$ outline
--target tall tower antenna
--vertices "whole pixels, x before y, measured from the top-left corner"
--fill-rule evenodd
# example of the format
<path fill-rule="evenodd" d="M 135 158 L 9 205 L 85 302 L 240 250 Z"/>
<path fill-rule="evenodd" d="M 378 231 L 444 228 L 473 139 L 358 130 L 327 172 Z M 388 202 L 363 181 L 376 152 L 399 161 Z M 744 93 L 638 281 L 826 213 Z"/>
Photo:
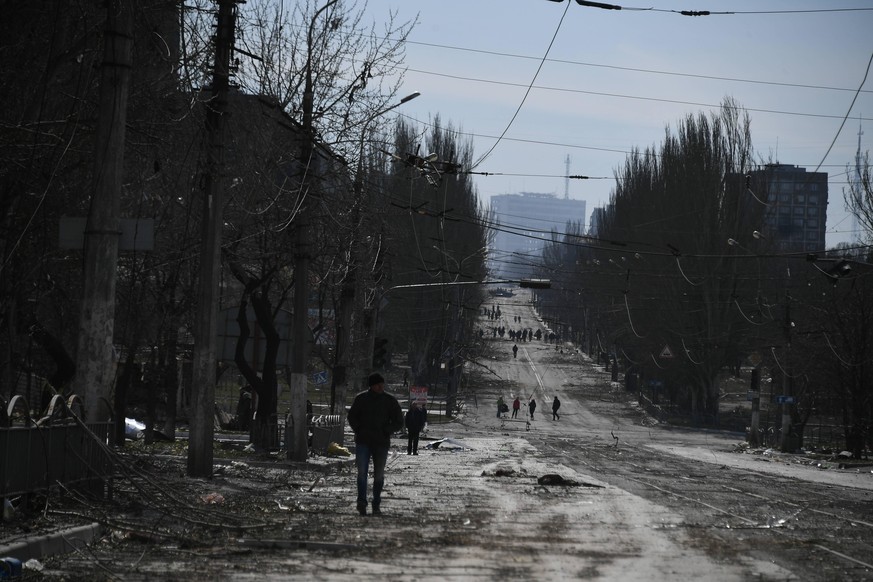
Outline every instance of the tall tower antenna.
<path fill-rule="evenodd" d="M 570 165 L 571 159 L 568 153 L 565 159 L 565 179 L 564 198 L 569 200 L 569 187 Z"/>

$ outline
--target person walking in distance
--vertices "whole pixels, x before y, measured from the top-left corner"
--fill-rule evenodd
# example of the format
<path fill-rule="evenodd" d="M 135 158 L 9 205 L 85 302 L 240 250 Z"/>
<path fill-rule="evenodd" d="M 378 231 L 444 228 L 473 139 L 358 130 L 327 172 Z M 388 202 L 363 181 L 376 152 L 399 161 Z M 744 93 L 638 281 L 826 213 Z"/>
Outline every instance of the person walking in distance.
<path fill-rule="evenodd" d="M 552 405 L 553 420 L 559 420 L 560 416 L 558 412 L 561 405 L 561 403 L 557 395 L 554 398 Z"/>
<path fill-rule="evenodd" d="M 367 482 L 369 465 L 372 458 L 374 476 L 373 480 L 372 515 L 381 515 L 380 503 L 382 490 L 384 485 L 384 472 L 389 450 L 391 434 L 401 429 L 404 423 L 403 412 L 397 399 L 384 392 L 384 379 L 379 373 L 372 373 L 368 379 L 369 390 L 358 394 L 351 405 L 348 415 L 348 422 L 354 432 L 357 473 L 357 509 L 362 516 L 367 514 Z"/>
<path fill-rule="evenodd" d="M 532 396 L 528 404 L 529 410 L 530 419 L 533 420 L 537 404 L 533 396 Z"/>
<path fill-rule="evenodd" d="M 512 409 L 512 413 L 511 418 L 515 419 L 517 416 L 520 409 L 520 398 L 517 396 L 513 402 Z"/>
<path fill-rule="evenodd" d="M 514 344 L 512 349 L 514 358 L 517 358 L 518 347 L 517 344 Z"/>
<path fill-rule="evenodd" d="M 418 455 L 419 437 L 427 422 L 427 414 L 423 404 L 414 401 L 410 406 L 405 417 L 405 426 L 407 430 L 407 454 Z"/>

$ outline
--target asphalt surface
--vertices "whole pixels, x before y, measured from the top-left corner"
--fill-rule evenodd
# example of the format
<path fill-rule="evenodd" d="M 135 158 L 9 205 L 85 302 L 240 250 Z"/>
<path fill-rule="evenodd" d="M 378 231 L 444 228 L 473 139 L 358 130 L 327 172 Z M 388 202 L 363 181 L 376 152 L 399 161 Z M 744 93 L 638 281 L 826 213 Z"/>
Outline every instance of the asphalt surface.
<path fill-rule="evenodd" d="M 644 414 L 608 373 L 567 344 L 521 343 L 516 358 L 507 339 L 489 338 L 494 356 L 468 373 L 475 391 L 465 395 L 466 407 L 456 422 L 430 426 L 417 457 L 405 455 L 405 439 L 395 439 L 388 465 L 382 517 L 359 516 L 356 511 L 353 461 L 340 457 L 312 457 L 308 463 L 289 464 L 276 458 L 245 456 L 218 467 L 212 480 L 186 479 L 184 457 L 124 456 L 124 476 L 117 481 L 114 501 L 100 504 L 66 495 L 45 499 L 42 521 L 32 520 L 33 534 L 61 536 L 63 526 L 89 526 L 93 539 L 66 542 L 66 553 L 38 558 L 42 571 L 25 570 L 31 579 L 74 580 L 336 580 L 359 579 L 418 580 L 873 580 L 873 476 L 868 469 L 840 470 L 836 462 L 742 447 L 742 435 L 713 431 L 697 431 L 660 425 Z M 523 412 L 517 420 L 496 416 L 497 396 L 509 402 L 517 395 L 539 401 L 533 421 Z M 500 305 L 507 326 L 519 317 L 531 327 L 542 325 L 522 296 Z M 28 543 L 14 523 L 2 530 L 0 555 L 14 544 Z M 551 420 L 550 403 L 556 393 L 562 401 L 560 420 Z"/>

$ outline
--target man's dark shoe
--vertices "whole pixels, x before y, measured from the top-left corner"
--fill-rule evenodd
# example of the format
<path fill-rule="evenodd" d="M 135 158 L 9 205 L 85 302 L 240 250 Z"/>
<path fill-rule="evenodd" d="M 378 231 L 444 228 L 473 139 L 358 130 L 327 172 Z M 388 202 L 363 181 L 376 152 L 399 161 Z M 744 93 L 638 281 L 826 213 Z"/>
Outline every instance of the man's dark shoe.
<path fill-rule="evenodd" d="M 361 516 L 365 516 L 367 515 L 366 506 L 358 506 L 358 511 Z M 374 512 L 375 514 L 375 509 Z"/>
<path fill-rule="evenodd" d="M 382 513 L 379 507 L 375 506 L 374 506 L 372 510 L 372 514 L 375 516 L 382 516 Z"/>

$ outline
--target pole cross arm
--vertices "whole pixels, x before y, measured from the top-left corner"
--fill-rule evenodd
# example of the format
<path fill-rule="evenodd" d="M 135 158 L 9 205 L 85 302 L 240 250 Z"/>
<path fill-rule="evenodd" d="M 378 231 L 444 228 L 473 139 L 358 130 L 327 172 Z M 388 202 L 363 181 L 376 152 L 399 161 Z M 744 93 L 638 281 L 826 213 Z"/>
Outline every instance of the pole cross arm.
<path fill-rule="evenodd" d="M 471 285 L 496 285 L 517 284 L 523 288 L 547 289 L 551 288 L 551 281 L 548 279 L 521 279 L 511 280 L 506 279 L 502 280 L 466 281 L 414 284 L 408 284 L 392 286 L 384 290 L 383 296 L 389 292 L 398 289 L 413 289 Z"/>

